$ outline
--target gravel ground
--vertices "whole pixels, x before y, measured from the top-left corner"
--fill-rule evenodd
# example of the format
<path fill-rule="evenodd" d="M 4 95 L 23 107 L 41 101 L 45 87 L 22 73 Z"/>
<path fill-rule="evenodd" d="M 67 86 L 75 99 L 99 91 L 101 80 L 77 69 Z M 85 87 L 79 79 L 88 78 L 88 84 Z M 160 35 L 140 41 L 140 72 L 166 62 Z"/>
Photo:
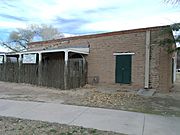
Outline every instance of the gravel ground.
<path fill-rule="evenodd" d="M 0 117 L 0 134 L 3 135 L 126 135 L 124 134 L 112 132 L 102 131 L 94 129 L 90 129 L 81 127 L 64 125 L 63 124 L 51 123 L 39 121 L 26 120 L 22 119 L 6 117 Z"/>
<path fill-rule="evenodd" d="M 151 97 L 143 97 L 133 93 L 129 92 L 116 92 L 111 94 L 107 93 L 103 93 L 95 90 L 91 92 L 91 94 L 81 97 L 79 97 L 75 99 L 72 98 L 64 101 L 64 104 L 73 104 L 78 105 L 89 106 L 98 107 L 115 109 L 122 110 L 140 112 L 154 114 L 162 115 L 175 116 L 180 116 L 180 100 L 174 99 L 170 97 L 159 97 L 159 95 Z"/>
<path fill-rule="evenodd" d="M 3 82 L 0 82 L 0 98 L 3 99 L 30 101 L 43 102 L 48 102 L 68 104 L 77 105 L 98 107 L 116 109 L 147 113 L 172 116 L 180 116 L 180 74 L 178 80 L 176 83 L 171 93 L 163 94 L 157 93 L 151 97 L 144 97 L 137 95 L 135 91 L 127 91 L 121 90 L 111 87 L 97 86 L 93 86 L 87 85 L 83 88 L 71 90 L 61 90 L 50 88 L 32 86 L 32 85 Z M 38 121 L 25 120 L 0 116 L 0 135 L 61 135 L 123 135 L 117 133 L 101 131 L 94 129 L 88 129 L 81 127 L 64 125 L 55 123 L 50 123 Z"/>
<path fill-rule="evenodd" d="M 3 99 L 18 100 L 29 101 L 44 102 L 48 102 L 68 104 L 76 105 L 89 106 L 107 108 L 124 110 L 131 111 L 163 115 L 180 116 L 180 73 L 177 77 L 177 81 L 174 88 L 173 88 L 171 93 L 162 94 L 158 93 L 151 97 L 145 97 L 137 95 L 135 91 L 121 90 L 117 88 L 109 86 L 95 86 L 87 85 L 82 88 L 70 90 L 61 90 L 50 88 L 32 86 L 32 85 L 3 82 L 0 82 L 0 98 Z"/>

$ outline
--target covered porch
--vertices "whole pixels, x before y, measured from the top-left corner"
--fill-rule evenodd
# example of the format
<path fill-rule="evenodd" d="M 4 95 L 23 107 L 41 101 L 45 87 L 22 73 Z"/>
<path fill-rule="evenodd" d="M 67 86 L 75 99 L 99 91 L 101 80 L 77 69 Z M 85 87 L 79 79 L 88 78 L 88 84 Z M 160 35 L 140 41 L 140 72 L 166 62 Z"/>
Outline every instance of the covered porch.
<path fill-rule="evenodd" d="M 0 74 L 1 74 L 0 80 L 2 81 L 6 81 L 22 83 L 28 83 L 36 85 L 51 87 L 53 87 L 63 89 L 69 89 L 81 87 L 86 84 L 87 72 L 87 66 L 86 57 L 89 53 L 89 48 L 85 47 L 87 48 L 76 48 L 48 49 L 44 50 L 26 51 L 14 53 L 11 53 L 0 55 L 1 59 L 1 63 L 0 66 L 1 70 Z M 8 80 L 9 76 L 14 76 L 13 78 L 9 79 Z M 8 72 L 9 70 L 13 72 L 9 73 Z"/>

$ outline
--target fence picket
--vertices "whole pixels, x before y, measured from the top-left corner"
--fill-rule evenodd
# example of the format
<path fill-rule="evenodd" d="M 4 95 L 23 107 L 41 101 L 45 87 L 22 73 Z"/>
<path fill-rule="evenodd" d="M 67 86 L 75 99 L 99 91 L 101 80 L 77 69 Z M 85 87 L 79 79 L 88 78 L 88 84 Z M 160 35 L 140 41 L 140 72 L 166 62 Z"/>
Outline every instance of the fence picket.
<path fill-rule="evenodd" d="M 41 67 L 37 64 L 26 64 L 12 63 L 8 62 L 3 64 L 0 64 L 0 81 L 25 83 L 36 85 L 40 85 L 48 87 L 52 87 L 61 89 L 65 89 L 64 83 L 64 64 L 65 64 L 63 60 L 50 60 L 41 64 Z M 67 84 L 67 89 L 71 89 L 81 87 L 86 84 L 86 75 L 87 71 L 86 66 L 87 63 L 85 62 L 81 59 L 69 59 L 67 67 L 67 74 L 66 78 Z"/>

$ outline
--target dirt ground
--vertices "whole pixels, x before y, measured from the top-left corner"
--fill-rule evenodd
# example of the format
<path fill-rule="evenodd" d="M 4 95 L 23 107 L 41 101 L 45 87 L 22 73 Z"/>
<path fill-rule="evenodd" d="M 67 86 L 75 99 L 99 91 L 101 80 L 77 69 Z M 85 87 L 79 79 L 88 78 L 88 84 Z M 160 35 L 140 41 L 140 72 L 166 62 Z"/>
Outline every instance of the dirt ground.
<path fill-rule="evenodd" d="M 68 104 L 97 107 L 117 109 L 131 111 L 148 113 L 155 114 L 175 116 L 180 116 L 180 72 L 177 76 L 177 81 L 174 86 L 171 93 L 163 94 L 157 93 L 151 97 L 146 97 L 140 96 L 135 93 L 138 91 L 128 91 L 120 90 L 116 88 L 109 86 L 95 86 L 87 85 L 82 88 L 70 90 L 60 90 L 51 88 L 39 87 L 34 86 L 26 84 L 21 84 L 4 82 L 0 82 L 0 98 L 3 99 L 20 100 L 27 101 L 48 102 Z"/>
<path fill-rule="evenodd" d="M 174 86 L 172 92 L 164 94 L 157 93 L 151 97 L 146 97 L 140 96 L 136 94 L 137 91 L 128 91 L 118 89 L 114 87 L 108 86 L 95 86 L 87 85 L 82 88 L 71 90 L 60 90 L 51 88 L 39 87 L 34 86 L 26 84 L 21 84 L 4 82 L 0 82 L 0 99 L 21 100 L 25 101 L 48 102 L 68 104 L 97 107 L 117 109 L 124 110 L 140 112 L 163 115 L 178 116 L 180 117 L 180 72 L 177 76 L 177 81 Z M 23 134 L 30 135 L 32 134 L 37 135 L 41 134 L 42 135 L 123 135 L 118 133 L 102 131 L 94 129 L 89 129 L 81 127 L 59 124 L 55 123 L 51 123 L 39 121 L 25 120 L 16 118 L 4 117 L 0 117 L 0 134 L 7 135 L 19 135 Z"/>
<path fill-rule="evenodd" d="M 51 123 L 39 121 L 26 120 L 14 118 L 6 117 L 0 117 L 0 134 L 3 135 L 124 135 L 124 134 L 112 132 L 102 131 L 94 129 L 90 129 L 81 127 L 64 125 L 63 124 Z"/>

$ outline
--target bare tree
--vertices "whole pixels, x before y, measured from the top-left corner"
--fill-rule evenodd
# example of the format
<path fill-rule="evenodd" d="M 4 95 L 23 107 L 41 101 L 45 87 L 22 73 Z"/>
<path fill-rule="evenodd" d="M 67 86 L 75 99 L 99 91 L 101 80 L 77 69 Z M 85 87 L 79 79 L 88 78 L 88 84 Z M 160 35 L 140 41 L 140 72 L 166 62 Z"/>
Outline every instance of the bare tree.
<path fill-rule="evenodd" d="M 52 25 L 48 25 L 42 24 L 39 28 L 39 35 L 42 39 L 43 40 L 48 40 L 60 38 L 64 37 L 64 35 L 63 34 L 59 32 L 57 28 L 52 27 Z"/>
<path fill-rule="evenodd" d="M 180 0 L 163 0 L 167 3 L 174 4 L 180 4 Z"/>
<path fill-rule="evenodd" d="M 38 27 L 39 29 L 38 25 L 31 25 L 27 26 L 27 27 L 23 29 L 24 28 L 17 28 L 17 30 L 16 31 L 12 31 L 9 35 L 9 39 L 8 44 L 12 45 L 10 46 L 15 46 L 15 47 L 19 46 L 20 49 L 26 49 L 27 47 L 27 43 L 32 42 L 34 37 L 38 34 Z"/>
<path fill-rule="evenodd" d="M 36 25 L 32 24 L 28 26 L 25 29 L 19 28 L 15 31 L 12 31 L 9 35 L 9 43 L 6 45 L 10 44 L 10 45 L 12 44 L 17 46 L 15 47 L 19 46 L 20 49 L 26 49 L 28 43 L 33 41 L 36 37 L 40 38 L 42 40 L 49 40 L 58 38 L 62 38 L 63 36 L 64 35 L 57 30 L 59 29 L 52 27 L 54 26 L 42 24 L 43 25 Z"/>
<path fill-rule="evenodd" d="M 0 41 L 0 45 L 14 52 L 18 52 L 18 50 L 12 47 L 11 46 L 11 45 L 6 42 Z"/>

